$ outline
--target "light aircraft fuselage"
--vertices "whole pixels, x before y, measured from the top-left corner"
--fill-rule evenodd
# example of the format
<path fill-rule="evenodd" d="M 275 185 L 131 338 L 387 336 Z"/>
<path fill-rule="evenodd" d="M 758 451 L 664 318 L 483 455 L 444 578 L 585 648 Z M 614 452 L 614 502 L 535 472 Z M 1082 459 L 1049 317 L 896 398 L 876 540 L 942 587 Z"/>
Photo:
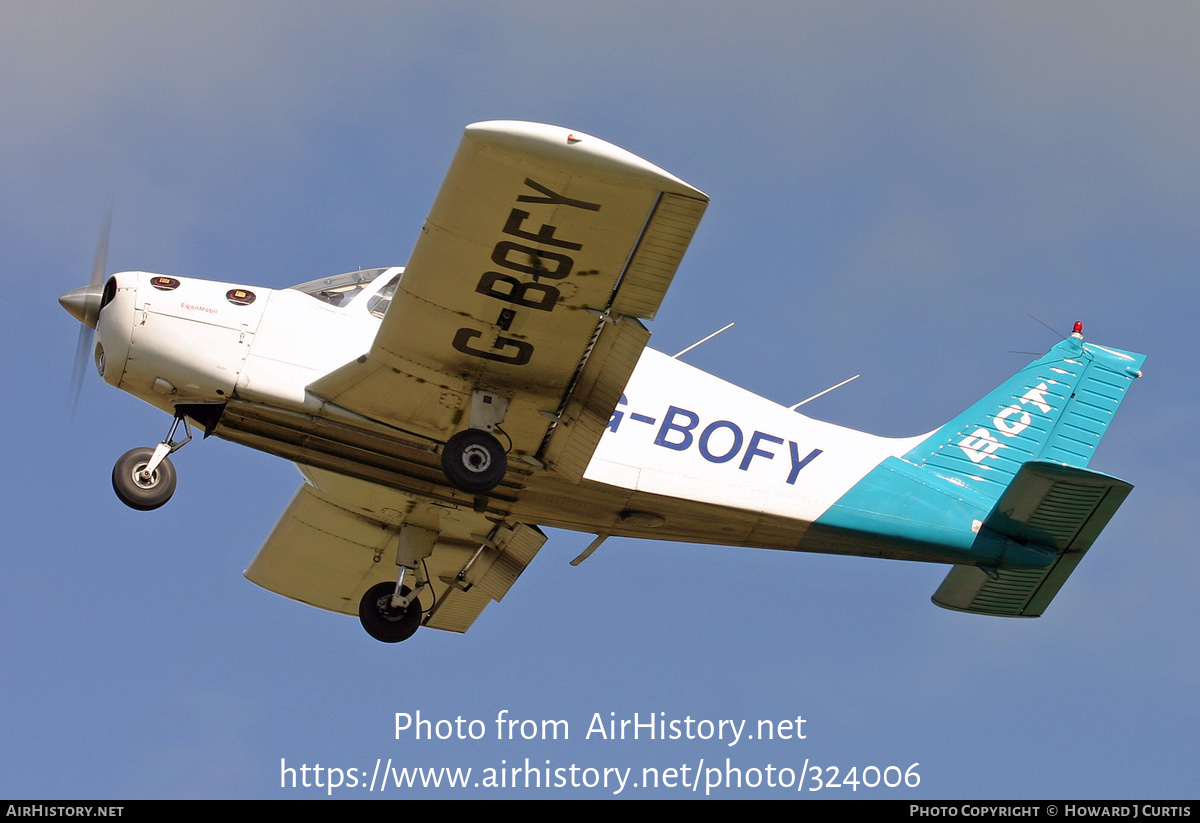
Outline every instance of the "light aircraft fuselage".
<path fill-rule="evenodd" d="M 884 438 L 811 419 L 647 347 L 643 320 L 653 317 L 708 200 L 703 194 L 645 161 L 592 137 L 536 124 L 497 122 L 470 127 L 408 266 L 358 271 L 279 289 L 143 272 L 121 272 L 63 297 L 64 306 L 97 332 L 93 358 L 104 381 L 214 435 L 295 461 L 306 480 L 246 574 L 251 580 L 286 596 L 339 612 L 357 613 L 373 637 L 401 641 L 421 624 L 464 632 L 489 600 L 500 599 L 546 539 L 537 526 L 563 527 L 604 537 L 627 536 L 776 549 L 864 555 L 954 564 L 934 602 L 958 610 L 1017 617 L 1040 614 L 1132 487 L 1085 467 L 1145 357 L 1084 342 L 1080 329 L 944 427 L 912 438 Z M 132 507 L 155 508 L 173 491 L 174 428 L 159 448 L 130 451 L 114 469 L 114 489 Z"/>

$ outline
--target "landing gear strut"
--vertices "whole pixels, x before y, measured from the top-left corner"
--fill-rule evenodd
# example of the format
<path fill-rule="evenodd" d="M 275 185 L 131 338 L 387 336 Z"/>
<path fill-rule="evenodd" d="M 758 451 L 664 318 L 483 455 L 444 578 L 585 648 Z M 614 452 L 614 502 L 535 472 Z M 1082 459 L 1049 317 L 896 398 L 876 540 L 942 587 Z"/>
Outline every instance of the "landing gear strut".
<path fill-rule="evenodd" d="M 115 464 L 112 475 L 112 485 L 119 499 L 129 507 L 143 511 L 155 510 L 165 504 L 173 495 L 176 485 L 176 473 L 167 455 L 176 451 L 191 440 L 190 429 L 184 416 L 176 416 L 166 439 L 155 448 L 136 448 L 125 453 Z M 186 437 L 180 441 L 172 440 L 181 421 L 184 425 Z"/>
<path fill-rule="evenodd" d="M 364 629 L 376 640 L 389 643 L 401 642 L 412 636 L 421 625 L 423 613 L 418 594 L 430 586 L 422 562 L 432 553 L 438 538 L 438 531 L 405 523 L 400 529 L 396 559 L 400 574 L 395 582 L 386 581 L 376 584 L 366 591 L 359 603 L 359 617 Z M 406 579 L 412 584 L 411 588 L 405 583 Z"/>

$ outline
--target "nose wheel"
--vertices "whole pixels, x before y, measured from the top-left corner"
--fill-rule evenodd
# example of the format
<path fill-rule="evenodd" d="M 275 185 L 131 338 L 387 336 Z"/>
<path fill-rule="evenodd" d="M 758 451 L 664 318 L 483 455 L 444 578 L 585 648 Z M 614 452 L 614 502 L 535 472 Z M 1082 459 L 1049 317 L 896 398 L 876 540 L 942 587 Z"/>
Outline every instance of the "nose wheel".
<path fill-rule="evenodd" d="M 113 468 L 112 479 L 113 489 L 120 500 L 133 509 L 144 511 L 154 510 L 167 503 L 176 489 L 176 475 L 173 465 L 167 456 L 191 441 L 190 429 L 184 416 L 176 416 L 166 439 L 154 448 L 143 447 L 130 450 L 120 457 Z M 184 425 L 186 437 L 178 442 L 173 439 L 180 422 Z"/>
<path fill-rule="evenodd" d="M 157 509 L 166 503 L 174 493 L 176 485 L 176 473 L 170 460 L 164 457 L 153 470 L 148 468 L 156 450 L 145 447 L 127 451 L 115 464 L 112 474 L 112 485 L 119 499 L 128 506 L 136 510 L 147 511 Z"/>

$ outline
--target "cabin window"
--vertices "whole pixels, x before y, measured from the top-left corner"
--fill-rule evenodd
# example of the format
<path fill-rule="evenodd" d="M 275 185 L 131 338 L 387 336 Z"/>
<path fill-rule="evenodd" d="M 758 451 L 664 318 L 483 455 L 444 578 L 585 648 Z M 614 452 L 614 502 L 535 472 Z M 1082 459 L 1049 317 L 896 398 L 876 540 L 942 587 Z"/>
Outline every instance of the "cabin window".
<path fill-rule="evenodd" d="M 336 307 L 343 307 L 349 304 L 354 297 L 381 274 L 387 268 L 377 268 L 350 272 L 306 282 L 290 287 Z"/>
<path fill-rule="evenodd" d="M 370 298 L 367 306 L 369 311 L 376 317 L 383 318 L 394 295 L 402 274 L 397 274 L 375 295 Z"/>

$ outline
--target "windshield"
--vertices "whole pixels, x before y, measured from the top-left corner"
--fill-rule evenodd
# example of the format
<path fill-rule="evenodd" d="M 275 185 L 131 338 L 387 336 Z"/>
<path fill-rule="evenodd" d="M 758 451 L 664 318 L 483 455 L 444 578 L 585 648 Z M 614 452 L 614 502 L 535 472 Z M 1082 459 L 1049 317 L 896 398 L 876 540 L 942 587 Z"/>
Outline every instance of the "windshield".
<path fill-rule="evenodd" d="M 387 268 L 375 268 L 355 271 L 309 281 L 290 287 L 331 305 L 339 307 L 348 305 L 357 294 L 380 275 Z"/>

